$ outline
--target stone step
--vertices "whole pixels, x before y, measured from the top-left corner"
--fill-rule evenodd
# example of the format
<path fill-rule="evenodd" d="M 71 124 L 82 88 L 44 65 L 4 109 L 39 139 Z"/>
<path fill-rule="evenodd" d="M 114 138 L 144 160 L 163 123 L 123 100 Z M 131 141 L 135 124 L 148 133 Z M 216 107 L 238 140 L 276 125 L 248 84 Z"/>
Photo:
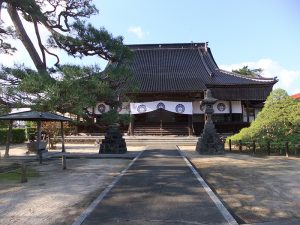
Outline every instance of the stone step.
<path fill-rule="evenodd" d="M 190 137 L 186 136 L 134 136 L 124 136 L 125 141 L 128 146 L 143 146 L 155 144 L 164 144 L 183 145 L 196 145 L 198 138 L 193 136 Z M 102 139 L 104 139 L 104 136 L 66 136 L 65 138 L 65 142 L 68 143 L 78 143 L 88 144 L 101 143 Z M 59 137 L 55 139 L 60 142 L 60 137 Z"/>

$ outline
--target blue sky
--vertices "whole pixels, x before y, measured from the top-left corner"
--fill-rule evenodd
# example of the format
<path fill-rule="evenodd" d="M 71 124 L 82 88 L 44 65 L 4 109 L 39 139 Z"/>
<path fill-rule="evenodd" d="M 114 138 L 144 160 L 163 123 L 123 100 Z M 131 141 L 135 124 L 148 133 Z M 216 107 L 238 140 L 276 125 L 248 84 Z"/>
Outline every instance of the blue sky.
<path fill-rule="evenodd" d="M 274 87 L 280 87 L 286 89 L 290 95 L 300 91 L 300 1 L 296 0 L 211 0 L 207 1 L 197 0 L 172 1 L 168 0 L 151 0 L 147 1 L 135 0 L 93 0 L 100 12 L 89 21 L 98 27 L 104 27 L 116 36 L 120 35 L 124 37 L 124 43 L 129 44 L 152 43 L 171 43 L 208 42 L 218 66 L 228 70 L 239 68 L 246 64 L 253 68 L 264 68 L 264 76 L 271 77 L 277 76 L 281 81 Z M 63 62 L 76 62 L 80 64 L 92 64 L 99 63 L 99 59 L 94 57 L 89 59 L 85 58 L 81 61 L 63 57 Z M 16 62 L 20 61 L 30 65 L 27 55 L 19 53 L 11 61 Z M 2 63 L 5 56 L 0 56 Z"/>
<path fill-rule="evenodd" d="M 193 0 L 178 1 L 164 0 L 156 0 L 146 1 L 130 0 L 126 1 L 122 0 L 111 1 L 107 0 L 99 0 L 96 4 L 101 13 L 92 20 L 93 24 L 105 27 L 115 35 L 123 35 L 125 44 L 148 43 L 165 43 L 196 42 L 204 42 L 208 41 L 218 65 L 223 68 L 229 70 L 246 65 L 255 68 L 261 67 L 265 69 L 264 75 L 271 77 L 276 76 L 281 80 L 276 87 L 283 87 L 291 94 L 300 92 L 300 1 L 294 0 L 228 0 L 224 1 L 216 0 L 205 1 Z"/>

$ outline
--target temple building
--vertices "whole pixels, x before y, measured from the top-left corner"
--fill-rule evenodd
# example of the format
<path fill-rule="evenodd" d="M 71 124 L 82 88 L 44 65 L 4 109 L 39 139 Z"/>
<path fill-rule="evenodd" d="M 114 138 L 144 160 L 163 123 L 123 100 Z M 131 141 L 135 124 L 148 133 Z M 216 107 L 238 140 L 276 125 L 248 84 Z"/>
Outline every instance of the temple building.
<path fill-rule="evenodd" d="M 206 43 L 183 43 L 181 44 L 153 44 L 127 45 L 134 53 L 133 59 L 129 66 L 133 74 L 133 79 L 138 84 L 137 91 L 128 92 L 127 94 L 133 102 L 123 102 L 122 108 L 119 109 L 119 113 L 129 113 L 133 115 L 134 120 L 130 125 L 128 131 L 128 135 L 199 135 L 203 128 L 205 119 L 204 116 L 204 110 L 201 104 L 206 90 L 210 89 L 214 98 L 219 100 L 213 105 L 215 113 L 213 117 L 216 127 L 218 133 L 230 133 L 237 132 L 242 128 L 248 126 L 262 108 L 265 100 L 272 90 L 273 86 L 277 81 L 276 78 L 264 78 L 260 76 L 254 77 L 246 77 L 239 74 L 220 69 L 214 59 L 211 50 Z M 101 113 L 108 111 L 109 107 L 103 103 L 99 102 L 94 110 L 95 114 L 101 115 Z"/>

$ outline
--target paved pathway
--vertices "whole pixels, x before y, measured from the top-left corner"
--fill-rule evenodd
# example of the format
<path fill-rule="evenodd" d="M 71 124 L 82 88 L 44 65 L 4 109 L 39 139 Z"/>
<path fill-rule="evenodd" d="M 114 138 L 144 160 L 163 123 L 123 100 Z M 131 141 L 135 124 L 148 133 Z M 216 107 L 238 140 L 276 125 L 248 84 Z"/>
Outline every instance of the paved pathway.
<path fill-rule="evenodd" d="M 167 147 L 159 149 L 150 148 L 144 151 L 140 157 L 96 207 L 87 217 L 82 224 L 86 225 L 103 224 L 127 224 L 134 225 L 141 224 L 146 225 L 151 224 L 229 224 L 226 220 L 188 166 L 175 147 Z"/>

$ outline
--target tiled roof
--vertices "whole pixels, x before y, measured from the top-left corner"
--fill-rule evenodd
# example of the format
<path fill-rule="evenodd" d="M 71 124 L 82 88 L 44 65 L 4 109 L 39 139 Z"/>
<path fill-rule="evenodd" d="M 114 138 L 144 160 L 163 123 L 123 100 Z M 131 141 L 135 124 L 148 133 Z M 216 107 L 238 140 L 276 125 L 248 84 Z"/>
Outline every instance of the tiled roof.
<path fill-rule="evenodd" d="M 291 96 L 293 98 L 297 100 L 300 100 L 300 93 L 296 94 L 295 94 Z"/>
<path fill-rule="evenodd" d="M 257 78 L 246 78 L 238 74 L 219 69 L 212 55 L 210 48 L 207 47 L 207 43 L 190 43 L 186 44 L 160 44 L 138 45 L 127 45 L 134 52 L 134 56 L 130 66 L 130 68 L 133 73 L 134 78 L 139 85 L 139 93 L 156 92 L 198 92 L 207 89 L 207 86 L 218 86 L 237 85 L 242 86 L 247 85 L 251 86 L 272 85 L 277 82 L 275 79 Z"/>

